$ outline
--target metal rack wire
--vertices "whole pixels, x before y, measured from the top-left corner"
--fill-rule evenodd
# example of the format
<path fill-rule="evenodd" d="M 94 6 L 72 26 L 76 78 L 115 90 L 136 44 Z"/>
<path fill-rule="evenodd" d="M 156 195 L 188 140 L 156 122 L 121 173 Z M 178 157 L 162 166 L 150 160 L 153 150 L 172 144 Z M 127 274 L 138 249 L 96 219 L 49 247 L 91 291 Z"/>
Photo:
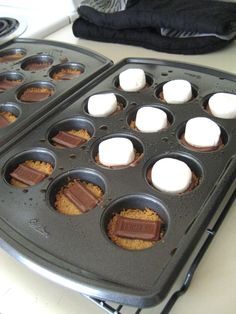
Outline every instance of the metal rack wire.
<path fill-rule="evenodd" d="M 105 301 L 103 301 L 99 299 L 86 296 L 86 297 L 104 310 L 108 313 L 113 314 L 128 314 L 127 312 L 128 310 L 131 314 L 130 309 L 131 308 L 124 305 L 112 303 Z M 133 314 L 137 314 L 141 313 L 142 309 L 138 308 L 136 309 L 132 309 L 135 311 L 131 313 Z"/>

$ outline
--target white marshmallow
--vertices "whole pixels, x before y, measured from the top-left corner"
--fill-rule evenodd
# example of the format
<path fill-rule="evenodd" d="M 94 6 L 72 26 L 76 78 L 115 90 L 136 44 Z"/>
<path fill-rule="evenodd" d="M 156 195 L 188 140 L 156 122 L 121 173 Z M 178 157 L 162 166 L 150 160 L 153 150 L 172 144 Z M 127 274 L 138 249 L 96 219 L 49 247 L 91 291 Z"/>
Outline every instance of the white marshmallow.
<path fill-rule="evenodd" d="M 218 145 L 221 133 L 220 127 L 213 121 L 207 118 L 203 117 L 197 117 L 191 119 L 187 121 L 185 129 L 185 135 L 184 135 L 186 142 L 193 146 L 198 147 L 213 147 Z"/>
<path fill-rule="evenodd" d="M 99 144 L 98 152 L 99 154 L 99 159 L 100 163 L 104 165 L 109 167 L 112 166 L 124 166 L 130 164 L 135 158 L 135 154 L 133 145 L 131 140 L 130 140 L 126 138 L 118 137 L 114 137 L 116 138 L 112 138 L 105 140 Z"/>
<path fill-rule="evenodd" d="M 163 110 L 157 108 L 151 107 L 142 107 L 137 111 L 135 123 L 136 127 L 142 132 L 156 132 L 162 129 L 167 127 L 168 124 L 167 115 Z"/>
<path fill-rule="evenodd" d="M 103 94 L 97 94 L 90 97 L 89 96 L 88 105 L 88 113 L 93 116 L 96 117 L 105 117 L 111 115 L 117 108 L 117 99 L 114 93 L 105 93 Z"/>
<path fill-rule="evenodd" d="M 180 193 L 186 191 L 190 185 L 192 180 L 192 173 L 190 169 L 187 164 L 177 159 L 173 158 L 164 158 L 157 161 L 152 168 L 151 175 L 152 184 L 159 190 L 170 193 Z"/>
<path fill-rule="evenodd" d="M 135 92 L 140 90 L 144 88 L 146 84 L 146 78 L 145 73 L 142 69 L 136 68 L 132 68 L 124 71 L 119 74 L 119 83 L 122 90 L 130 92 Z"/>
<path fill-rule="evenodd" d="M 188 81 L 180 79 L 175 79 L 177 80 L 172 80 L 168 82 L 163 85 L 163 96 L 166 102 L 172 104 L 180 104 L 184 103 L 188 101 L 192 98 L 192 89 L 191 85 Z"/>
<path fill-rule="evenodd" d="M 212 114 L 217 117 L 227 119 L 231 119 L 236 118 L 236 96 L 235 94 L 225 93 L 216 93 L 210 97 L 208 102 L 209 106 L 209 108 Z"/>

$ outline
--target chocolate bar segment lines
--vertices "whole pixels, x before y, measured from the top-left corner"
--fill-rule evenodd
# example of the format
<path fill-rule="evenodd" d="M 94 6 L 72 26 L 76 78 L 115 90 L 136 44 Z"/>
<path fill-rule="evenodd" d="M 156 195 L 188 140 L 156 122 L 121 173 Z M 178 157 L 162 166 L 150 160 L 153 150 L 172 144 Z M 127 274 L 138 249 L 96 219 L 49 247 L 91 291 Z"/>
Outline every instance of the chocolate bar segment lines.
<path fill-rule="evenodd" d="M 32 186 L 42 181 L 47 175 L 44 173 L 40 171 L 27 166 L 22 164 L 20 164 L 14 171 L 10 173 L 10 176 L 15 179 L 30 186 Z"/>
<path fill-rule="evenodd" d="M 120 215 L 117 215 L 117 218 L 114 233 L 117 236 L 132 239 L 146 240 L 151 241 L 155 241 L 159 239 L 160 237 L 161 221 L 153 221 L 140 219 L 136 219 L 124 217 Z"/>
<path fill-rule="evenodd" d="M 71 134 L 63 131 L 59 131 L 57 135 L 53 137 L 52 138 L 52 139 L 55 143 L 60 145 L 64 147 L 73 148 L 77 147 L 85 142 L 86 142 L 86 140 L 76 135 Z"/>
<path fill-rule="evenodd" d="M 84 186 L 84 185 L 77 181 L 74 181 L 69 187 L 64 189 L 63 194 L 83 213 L 88 211 L 90 209 L 94 208 L 97 204 L 99 200 L 95 197 L 91 191 Z"/>

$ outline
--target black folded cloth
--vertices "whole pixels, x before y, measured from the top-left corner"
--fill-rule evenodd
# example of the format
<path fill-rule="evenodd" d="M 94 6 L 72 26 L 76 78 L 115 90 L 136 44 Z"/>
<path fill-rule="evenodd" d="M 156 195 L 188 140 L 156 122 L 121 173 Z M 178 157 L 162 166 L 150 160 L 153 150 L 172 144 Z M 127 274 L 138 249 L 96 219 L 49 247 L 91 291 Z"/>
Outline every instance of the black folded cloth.
<path fill-rule="evenodd" d="M 79 17 L 73 24 L 73 32 L 74 36 L 99 41 L 120 43 L 139 46 L 163 52 L 186 54 L 197 54 L 206 53 L 217 50 L 229 44 L 236 36 L 236 3 L 205 0 L 192 1 L 186 0 L 116 0 L 109 1 L 105 0 L 87 0 L 83 1 L 78 9 Z"/>

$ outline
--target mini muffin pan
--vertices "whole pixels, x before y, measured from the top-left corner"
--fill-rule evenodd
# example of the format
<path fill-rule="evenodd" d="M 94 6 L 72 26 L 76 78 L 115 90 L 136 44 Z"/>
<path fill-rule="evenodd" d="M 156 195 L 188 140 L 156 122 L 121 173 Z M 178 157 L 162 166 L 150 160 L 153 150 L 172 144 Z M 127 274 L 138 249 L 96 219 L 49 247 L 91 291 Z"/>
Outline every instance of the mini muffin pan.
<path fill-rule="evenodd" d="M 236 119 L 221 119 L 211 116 L 205 108 L 207 100 L 213 93 L 223 91 L 235 93 L 235 76 L 225 73 L 191 65 L 151 59 L 130 59 L 123 60 L 106 71 L 86 87 L 86 92 L 67 107 L 47 119 L 26 135 L 0 159 L 1 174 L 0 193 L 0 235 L 3 240 L 2 246 L 19 259 L 43 275 L 75 290 L 94 297 L 140 307 L 152 306 L 160 302 L 165 296 L 196 245 L 207 229 L 211 227 L 216 213 L 221 212 L 235 190 L 236 156 Z M 138 251 L 125 250 L 115 245 L 107 236 L 107 225 L 114 214 L 124 209 L 133 208 L 144 209 L 146 206 L 158 213 L 165 224 L 164 236 L 152 248 Z M 163 157 L 174 157 L 187 163 L 198 180 L 198 184 L 191 190 L 179 195 L 172 195 L 158 191 L 148 182 L 147 173 L 154 162 Z M 90 211 L 77 216 L 69 216 L 58 213 L 55 209 L 55 195 L 67 182 L 74 179 L 78 179 L 98 185 L 104 193 L 102 201 Z M 223 148 L 212 152 L 196 152 L 181 144 L 180 138 L 187 120 L 197 116 L 209 117 L 219 125 L 222 131 Z M 131 139 L 140 157 L 135 165 L 118 169 L 110 169 L 99 165 L 96 161 L 99 144 L 103 139 L 120 136 Z M 28 159 L 52 162 L 54 169 L 52 175 L 33 187 L 21 189 L 9 185 L 9 174 L 15 165 Z M 130 127 L 130 123 L 135 117 L 137 109 L 146 105 L 161 108 L 168 114 L 169 127 L 156 133 L 142 133 Z M 186 79 L 192 84 L 194 97 L 185 104 L 171 105 L 158 98 L 165 82 L 178 78 Z M 90 116 L 87 111 L 88 98 L 92 95 L 106 92 L 115 92 L 122 109 L 109 117 L 97 118 Z M 132 67 L 142 68 L 146 73 L 148 84 L 142 91 L 130 93 L 119 89 L 118 76 L 121 71 Z M 51 139 L 57 132 L 80 128 L 87 129 L 92 138 L 77 148 L 58 148 L 54 146 Z"/>
<path fill-rule="evenodd" d="M 13 113 L 16 112 L 16 121 L 0 129 L 0 139 L 1 151 L 13 142 L 16 137 L 19 137 L 20 132 L 25 132 L 33 126 L 33 124 L 47 112 L 51 110 L 58 110 L 63 103 L 63 101 L 82 88 L 87 83 L 102 71 L 112 64 L 110 60 L 96 53 L 80 47 L 50 41 L 40 40 L 18 39 L 1 47 L 0 52 L 0 110 L 4 111 L 8 110 Z M 27 100 L 26 97 L 22 98 L 26 90 L 30 90 L 42 92 L 35 101 Z M 61 71 L 72 71 L 73 75 L 65 77 L 62 79 L 55 79 L 55 74 Z M 1 87 L 1 82 L 4 82 L 4 91 Z M 30 99 L 28 94 L 27 98 Z"/>

